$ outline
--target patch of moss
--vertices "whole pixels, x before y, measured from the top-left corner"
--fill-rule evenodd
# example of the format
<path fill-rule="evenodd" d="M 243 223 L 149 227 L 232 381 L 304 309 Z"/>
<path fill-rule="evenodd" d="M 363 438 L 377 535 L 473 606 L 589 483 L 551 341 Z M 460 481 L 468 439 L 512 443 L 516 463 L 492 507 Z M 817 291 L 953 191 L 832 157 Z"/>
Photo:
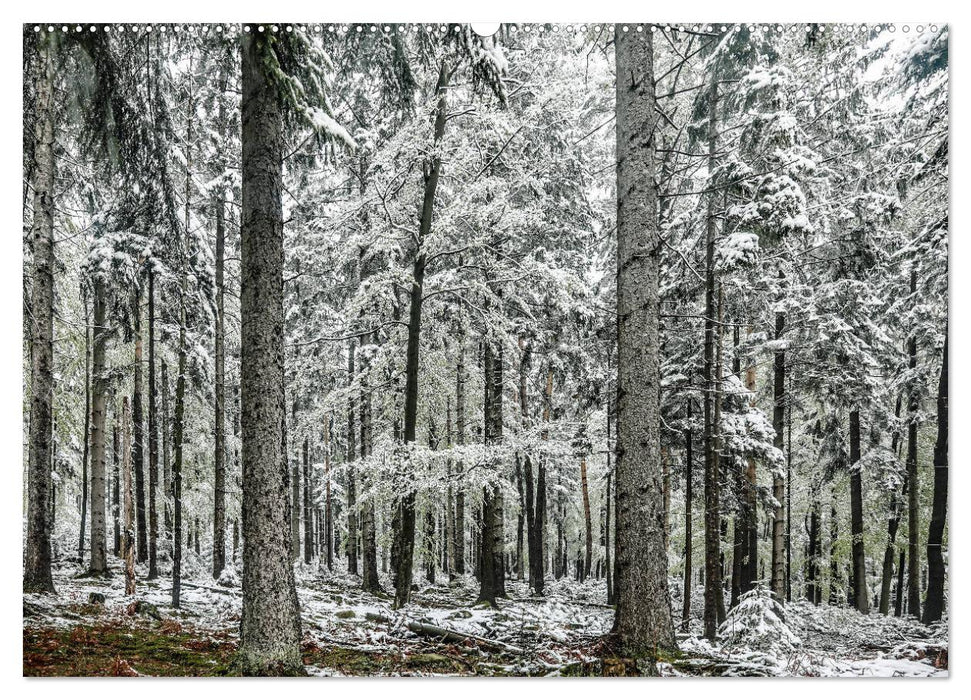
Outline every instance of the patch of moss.
<path fill-rule="evenodd" d="M 139 625 L 127 627 L 116 624 L 79 625 L 69 629 L 45 628 L 26 628 L 23 634 L 23 672 L 25 676 L 100 676 L 123 675 L 177 676 L 221 676 L 230 674 L 229 666 L 236 645 L 232 642 L 173 629 Z"/>

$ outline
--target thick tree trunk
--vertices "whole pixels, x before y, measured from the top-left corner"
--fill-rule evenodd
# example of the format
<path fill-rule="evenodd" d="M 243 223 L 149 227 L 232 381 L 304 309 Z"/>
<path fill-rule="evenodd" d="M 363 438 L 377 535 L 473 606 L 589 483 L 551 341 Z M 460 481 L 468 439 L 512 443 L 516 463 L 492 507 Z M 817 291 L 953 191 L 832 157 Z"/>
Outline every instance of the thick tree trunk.
<path fill-rule="evenodd" d="M 505 597 L 503 543 L 503 514 L 500 465 L 496 465 L 495 483 L 485 486 L 483 498 L 480 556 L 482 563 L 478 601 L 487 602 L 495 608 L 497 597 Z M 484 396 L 485 446 L 496 446 L 501 444 L 503 435 L 503 355 L 501 346 L 495 346 L 487 339 L 484 350 L 484 365 L 485 375 Z"/>
<path fill-rule="evenodd" d="M 860 416 L 858 408 L 850 412 L 850 471 L 851 520 L 853 588 L 855 607 L 862 613 L 869 614 L 869 603 L 866 577 L 863 518 L 862 478 L 860 461 L 861 457 Z"/>
<path fill-rule="evenodd" d="M 91 362 L 90 321 L 86 293 L 83 298 L 85 321 L 85 408 L 81 488 L 81 518 L 78 551 L 79 560 L 83 562 L 87 517 L 88 495 L 88 482 L 90 455 L 90 414 Z M 118 555 L 118 548 L 116 544 L 113 554 Z M 117 513 L 115 513 L 116 525 L 117 523 Z"/>
<path fill-rule="evenodd" d="M 358 526 L 358 508 L 356 500 L 356 476 L 353 463 L 356 458 L 356 453 L 354 415 L 355 411 L 354 401 L 352 397 L 348 399 L 347 416 L 347 461 L 348 465 L 347 480 L 347 520 L 348 534 L 347 541 L 348 573 L 358 574 L 358 553 L 357 548 Z M 348 383 L 353 384 L 355 373 L 355 344 L 352 340 L 348 347 Z"/>
<path fill-rule="evenodd" d="M 271 51 L 286 51 L 286 42 L 270 43 L 270 38 L 253 31 L 242 35 L 242 105 L 241 338 L 243 513 L 243 602 L 239 652 L 240 671 L 252 675 L 303 673 L 300 651 L 301 626 L 289 537 L 288 474 L 283 431 L 285 425 L 283 295 L 284 242 L 282 209 L 283 121 L 277 88 L 265 73 Z"/>
<path fill-rule="evenodd" d="M 215 215 L 215 280 L 216 312 L 215 345 L 215 401 L 214 414 L 215 428 L 214 453 L 213 532 L 212 574 L 214 579 L 218 579 L 225 565 L 226 516 L 225 507 L 226 483 L 225 390 L 225 287 L 224 270 L 225 248 L 225 206 L 223 189 L 218 188 L 214 199 Z M 219 117 L 220 137 L 225 138 L 225 119 L 223 102 L 220 98 Z"/>
<path fill-rule="evenodd" d="M 94 575 L 106 575 L 108 571 L 106 551 L 105 490 L 106 471 L 105 444 L 106 400 L 108 382 L 106 367 L 106 353 L 109 330 L 106 325 L 106 299 L 105 280 L 96 276 L 94 283 L 93 306 L 92 390 L 91 413 L 91 540 L 90 573 Z"/>
<path fill-rule="evenodd" d="M 460 332 L 458 343 L 456 367 L 456 434 L 455 441 L 457 446 L 463 446 L 465 442 L 465 343 L 464 332 Z M 465 485 L 460 481 L 456 486 L 455 503 L 455 547 L 454 566 L 456 574 L 464 575 L 466 571 L 465 560 Z M 456 464 L 456 472 L 461 476 L 463 469 L 463 465 L 461 461 Z"/>
<path fill-rule="evenodd" d="M 909 486 L 908 507 L 908 612 L 916 617 L 920 617 L 920 591 L 919 524 L 920 488 L 918 475 L 917 452 L 919 394 L 916 386 L 909 386 L 908 415 L 907 476 Z M 917 338 L 912 336 L 908 342 L 909 367 L 911 376 L 916 375 L 917 361 Z M 912 272 L 910 283 L 911 296 L 916 294 L 917 282 L 916 272 Z"/>
<path fill-rule="evenodd" d="M 112 499 L 112 511 L 114 531 L 113 556 L 122 557 L 121 540 L 120 473 L 119 457 L 120 453 L 119 417 L 116 410 L 112 441 L 113 464 Z"/>
<path fill-rule="evenodd" d="M 892 492 L 889 505 L 888 531 L 887 542 L 882 566 L 881 589 L 879 603 L 879 613 L 889 616 L 890 608 L 890 601 L 894 570 L 894 563 L 896 548 L 896 538 L 902 513 L 902 505 L 896 492 Z M 891 441 L 891 451 L 896 458 L 898 456 L 899 432 L 895 430 Z M 895 419 L 899 419 L 902 402 L 901 397 L 898 395 L 895 407 Z M 902 486 L 901 496 L 906 495 L 906 477 Z"/>
<path fill-rule="evenodd" d="M 333 539 L 332 514 L 330 463 L 330 431 L 331 415 L 326 415 L 323 424 L 324 475 L 325 483 L 325 497 L 323 517 L 323 542 L 326 565 L 329 571 L 333 571 Z M 363 455 L 363 443 L 362 445 L 362 457 Z"/>
<path fill-rule="evenodd" d="M 145 506 L 145 465 L 144 442 L 145 433 L 143 403 L 143 345 L 141 315 L 141 288 L 139 284 L 133 293 L 132 308 L 134 324 L 135 355 L 132 410 L 134 440 L 133 448 L 135 500 L 135 508 L 137 524 L 137 560 L 140 564 L 148 560 L 147 522 Z"/>
<path fill-rule="evenodd" d="M 124 539 L 123 556 L 125 564 L 125 595 L 135 595 L 135 525 L 134 508 L 132 488 L 132 439 L 131 428 L 132 416 L 128 397 L 126 395 L 123 399 L 122 416 L 122 442 L 124 490 Z"/>
<path fill-rule="evenodd" d="M 157 495 L 158 485 L 158 420 L 155 351 L 155 271 L 149 268 L 148 279 L 149 366 L 148 387 L 148 437 L 149 459 L 148 508 L 149 566 L 148 579 L 152 580 L 158 577 L 158 560 L 157 551 L 158 529 Z"/>
<path fill-rule="evenodd" d="M 54 592 L 51 568 L 53 519 L 52 512 L 53 393 L 54 389 L 53 369 L 54 258 L 55 116 L 55 66 L 56 36 L 46 35 L 39 39 L 39 52 L 35 77 L 34 178 L 33 218 L 31 240 L 33 254 L 30 340 L 31 344 L 30 409 L 29 425 L 27 533 L 23 585 L 24 592 Z M 102 524 L 103 528 L 104 494 L 102 490 Z M 92 551 L 95 544 L 92 530 Z M 83 528 L 80 540 L 83 548 Z"/>
<path fill-rule="evenodd" d="M 441 157 L 436 152 L 424 165 L 424 194 L 418 233 L 414 254 L 406 355 L 406 375 L 403 437 L 405 445 L 414 444 L 416 437 L 419 383 L 420 334 L 422 319 L 423 284 L 425 272 L 426 256 L 423 245 L 431 230 L 435 198 L 441 171 Z M 415 535 L 415 491 L 409 491 L 401 496 L 399 528 L 395 535 L 398 542 L 398 554 L 396 570 L 394 608 L 400 608 L 409 602 L 412 582 Z M 444 134 L 447 114 L 447 91 L 450 72 L 444 60 L 440 67 L 436 91 L 438 98 L 435 115 L 434 142 L 436 146 L 440 143 Z"/>
<path fill-rule="evenodd" d="M 945 328 L 945 338 L 937 401 L 937 436 L 934 451 L 934 486 L 932 511 L 927 540 L 928 586 L 922 622 L 929 624 L 940 620 L 944 611 L 945 566 L 943 556 L 943 541 L 946 524 L 948 489 L 948 353 L 947 328 Z"/>
<path fill-rule="evenodd" d="M 179 323 L 178 358 L 173 425 L 173 443 L 174 451 L 172 469 L 173 526 L 172 531 L 173 551 L 172 562 L 172 605 L 176 608 L 180 607 L 182 559 L 182 482 L 184 447 L 186 366 L 187 362 L 185 307 L 185 273 L 183 269 L 181 276 Z"/>
<path fill-rule="evenodd" d="M 651 33 L 622 32 L 619 24 L 615 29 L 616 65 L 617 263 L 618 376 L 617 401 L 617 516 L 618 602 L 614 626 L 623 650 L 630 655 L 656 659 L 659 649 L 676 649 L 667 581 L 667 554 L 664 547 L 660 457 L 659 269 L 660 247 L 654 179 L 654 131 L 656 124 Z"/>
<path fill-rule="evenodd" d="M 300 530 L 300 520 L 302 507 L 301 500 L 301 470 L 299 462 L 295 459 L 291 471 L 292 487 L 290 496 L 291 500 L 291 516 L 290 520 L 291 538 L 291 558 L 295 561 L 300 558 L 301 541 Z"/>
<path fill-rule="evenodd" d="M 786 592 L 785 527 L 784 513 L 785 509 L 785 479 L 776 469 L 772 476 L 772 489 L 773 497 L 777 504 L 774 509 L 772 527 L 771 590 L 779 601 L 785 600 Z M 785 407 L 787 400 L 785 392 L 786 370 L 785 350 L 780 348 L 774 351 L 774 382 L 773 427 L 775 431 L 774 446 L 782 452 L 784 446 Z M 778 311 L 775 316 L 775 341 L 781 343 L 785 327 L 785 315 Z"/>

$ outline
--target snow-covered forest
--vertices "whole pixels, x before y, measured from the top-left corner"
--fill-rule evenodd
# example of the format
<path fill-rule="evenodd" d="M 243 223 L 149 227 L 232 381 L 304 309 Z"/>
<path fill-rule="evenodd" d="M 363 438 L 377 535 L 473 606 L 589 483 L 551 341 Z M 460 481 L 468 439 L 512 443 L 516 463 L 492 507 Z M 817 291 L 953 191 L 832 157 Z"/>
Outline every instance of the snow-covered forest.
<path fill-rule="evenodd" d="M 23 675 L 393 675 L 932 676 L 948 674 L 948 28 L 935 25 L 505 25 L 488 37 L 465 25 L 42 25 L 24 25 L 23 240 Z"/>

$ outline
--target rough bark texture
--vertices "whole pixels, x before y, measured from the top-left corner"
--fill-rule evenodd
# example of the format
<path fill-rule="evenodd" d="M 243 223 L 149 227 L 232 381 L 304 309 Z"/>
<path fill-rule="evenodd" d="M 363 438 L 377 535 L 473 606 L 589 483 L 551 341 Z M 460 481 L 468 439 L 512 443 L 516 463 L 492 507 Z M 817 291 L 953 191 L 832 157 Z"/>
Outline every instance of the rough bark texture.
<path fill-rule="evenodd" d="M 285 404 L 284 387 L 283 269 L 284 265 L 282 204 L 283 122 L 278 95 L 265 72 L 268 53 L 274 50 L 267 37 L 252 31 L 242 36 L 242 95 L 241 352 L 243 508 L 243 602 L 239 654 L 240 670 L 252 675 L 301 673 L 300 639 L 301 627 L 289 538 L 289 478 L 284 443 Z"/>
<path fill-rule="evenodd" d="M 858 409 L 850 412 L 850 469 L 851 525 L 852 547 L 853 592 L 855 607 L 866 615 L 869 611 L 868 589 L 866 583 L 865 552 L 864 546 L 863 517 L 862 476 L 859 463 L 861 457 L 860 416 Z"/>
<path fill-rule="evenodd" d="M 406 445 L 415 443 L 418 409 L 420 338 L 426 254 L 422 246 L 431 230 L 436 193 L 441 172 L 441 157 L 435 154 L 424 165 L 424 196 L 414 254 L 407 340 L 403 440 Z M 399 608 L 409 602 L 412 582 L 415 535 L 415 492 L 409 491 L 402 496 L 400 507 L 400 521 L 396 536 L 398 543 L 398 552 L 395 581 L 395 594 L 394 607 Z M 437 146 L 443 138 L 447 114 L 447 88 L 450 73 L 444 60 L 441 65 L 436 90 L 438 97 L 435 115 L 434 142 Z"/>
<path fill-rule="evenodd" d="M 585 526 L 585 547 L 583 569 L 583 579 L 590 575 L 592 563 L 593 549 L 593 538 L 589 491 L 587 475 L 587 471 L 586 456 L 582 454 L 580 463 L 581 481 L 581 486 L 583 506 Z M 665 546 L 667 541 L 666 528 L 665 524 Z M 667 518 L 667 511 L 665 507 L 665 523 Z"/>
<path fill-rule="evenodd" d="M 772 525 L 771 590 L 778 600 L 784 600 L 786 593 L 785 526 L 785 479 L 776 469 L 772 476 L 772 489 L 773 497 L 778 504 L 774 509 Z M 781 451 L 784 447 L 785 406 L 787 399 L 785 392 L 786 368 L 785 350 L 780 348 L 774 352 L 774 380 L 773 427 L 775 431 L 774 446 Z M 781 342 L 785 328 L 785 315 L 778 311 L 775 318 L 775 339 Z"/>
<path fill-rule="evenodd" d="M 356 476 L 353 463 L 356 458 L 355 429 L 354 423 L 355 405 L 353 398 L 349 398 L 347 409 L 347 461 L 348 465 L 347 484 L 347 517 L 348 535 L 347 542 L 348 572 L 352 574 L 358 574 L 358 553 L 357 549 L 358 525 L 358 506 L 356 500 Z M 355 343 L 351 341 L 348 347 L 348 381 L 349 385 L 353 383 L 355 374 Z"/>
<path fill-rule="evenodd" d="M 714 364 L 715 347 L 718 341 L 714 323 L 716 314 L 715 299 L 716 277 L 714 266 L 716 225 L 715 194 L 711 192 L 707 198 L 706 229 L 705 331 L 704 362 L 705 393 L 704 398 L 705 454 L 704 487 L 705 561 L 705 585 L 704 634 L 710 641 L 715 639 L 717 630 L 719 603 L 722 594 L 720 582 L 720 528 L 719 449 L 718 427 L 714 416 L 717 406 L 714 395 L 719 378 L 716 374 Z M 717 145 L 716 121 L 717 117 L 717 83 L 712 82 L 709 92 L 709 105 L 708 124 L 709 172 L 714 170 Z"/>
<path fill-rule="evenodd" d="M 94 575 L 104 575 L 108 573 L 106 550 L 105 493 L 105 438 L 106 400 L 108 380 L 106 370 L 106 349 L 109 332 L 106 323 L 106 293 L 104 279 L 96 278 L 94 282 L 93 307 L 94 338 L 92 354 L 91 451 L 91 542 L 90 573 Z"/>
<path fill-rule="evenodd" d="M 479 601 L 495 606 L 496 598 L 504 596 L 503 523 L 501 484 L 497 481 L 501 478 L 497 473 L 496 482 L 484 487 L 481 530 L 481 568 Z M 502 442 L 503 426 L 502 414 L 503 398 L 502 383 L 503 369 L 502 365 L 503 359 L 501 346 L 494 347 L 487 340 L 484 351 L 485 388 L 484 393 L 485 445 L 498 445 Z"/>
<path fill-rule="evenodd" d="M 302 456 L 304 484 L 303 514 L 304 528 L 304 562 L 310 565 L 314 551 L 313 520 L 314 507 L 313 506 L 310 458 L 309 439 L 305 437 L 303 443 Z"/>
<path fill-rule="evenodd" d="M 132 437 L 131 428 L 132 416 L 128 397 L 124 396 L 121 419 L 122 425 L 122 442 L 124 493 L 124 533 L 123 556 L 125 564 L 125 595 L 133 595 L 135 591 L 135 523 L 132 484 Z"/>
<path fill-rule="evenodd" d="M 655 659 L 659 649 L 676 649 L 667 579 L 667 556 L 664 546 L 659 422 L 660 400 L 659 337 L 659 251 L 656 191 L 654 185 L 654 129 L 656 124 L 651 33 L 624 32 L 619 25 L 615 28 L 616 62 L 617 249 L 618 354 L 617 427 L 617 516 L 618 602 L 614 627 L 625 653 Z"/>
<path fill-rule="evenodd" d="M 145 506 L 145 464 L 144 441 L 145 431 L 143 405 L 143 345 L 141 315 L 141 289 L 139 285 L 133 294 L 132 303 L 132 310 L 134 321 L 135 359 L 132 403 L 135 506 L 137 525 L 137 559 L 139 563 L 147 562 L 148 557 L 147 521 Z"/>
<path fill-rule="evenodd" d="M 459 334 L 456 367 L 456 445 L 461 446 L 465 444 L 465 349 L 464 334 Z M 454 567 L 456 574 L 465 575 L 465 489 L 461 483 L 456 487 L 455 502 L 455 544 Z M 461 474 L 463 466 L 460 461 L 456 466 L 457 473 Z"/>
<path fill-rule="evenodd" d="M 686 407 L 686 421 L 687 427 L 685 432 L 685 525 L 684 564 L 682 622 L 682 628 L 686 628 L 690 621 L 692 578 L 693 515 L 693 431 L 691 426 L 692 418 L 692 401 L 689 397 Z"/>
<path fill-rule="evenodd" d="M 35 80 L 36 100 L 36 118 L 34 134 L 34 178 L 33 221 L 31 233 L 33 255 L 31 313 L 31 397 L 29 427 L 27 538 L 23 585 L 24 592 L 54 592 L 51 569 L 52 503 L 53 396 L 54 210 L 55 161 L 54 156 L 54 47 L 55 37 L 47 36 L 40 40 Z M 104 506 L 102 490 L 102 528 Z"/>
<path fill-rule="evenodd" d="M 162 465 L 163 526 L 166 540 L 170 540 L 172 525 L 171 501 L 172 493 L 171 452 L 171 428 L 169 412 L 169 405 L 170 387 L 168 377 L 168 366 L 164 359 L 160 362 L 161 402 Z"/>
<path fill-rule="evenodd" d="M 821 523 L 820 504 L 818 494 L 814 489 L 811 495 L 808 532 L 808 547 L 806 561 L 806 596 L 813 605 L 819 605 L 821 601 L 820 568 L 821 548 Z"/>
<path fill-rule="evenodd" d="M 906 468 L 909 487 L 908 508 L 908 574 L 907 578 L 908 594 L 908 613 L 919 617 L 920 613 L 919 507 L 919 496 L 920 490 L 917 457 L 918 447 L 917 443 L 919 402 L 918 390 L 914 385 L 909 388 L 908 413 L 908 442 Z M 916 338 L 912 336 L 908 342 L 909 368 L 912 376 L 916 375 L 917 361 L 917 345 Z M 911 272 L 910 289 L 912 296 L 916 294 L 917 283 L 916 272 Z"/>
<path fill-rule="evenodd" d="M 111 498 L 114 530 L 113 554 L 118 557 L 122 557 L 121 542 L 121 529 L 120 488 L 120 471 L 119 458 L 121 453 L 120 450 L 119 418 L 116 412 L 113 428 L 112 445 L 113 463 L 112 500 Z"/>
<path fill-rule="evenodd" d="M 881 583 L 881 589 L 879 601 L 879 612 L 887 616 L 890 611 L 890 601 L 894 570 L 894 562 L 896 550 L 896 539 L 902 513 L 902 504 L 898 498 L 898 494 L 895 490 L 891 495 L 889 506 L 889 513 L 887 533 L 887 544 L 885 550 L 882 568 Z M 895 430 L 891 442 L 891 451 L 896 458 L 900 441 L 899 432 Z M 902 402 L 899 394 L 895 406 L 895 419 L 899 419 Z"/>
<path fill-rule="evenodd" d="M 934 486 L 932 511 L 927 540 L 928 585 L 922 622 L 929 624 L 941 619 L 944 609 L 945 568 L 943 554 L 943 540 L 946 523 L 948 490 L 948 343 L 945 329 L 945 339 L 942 364 L 938 388 L 937 409 L 937 435 L 934 451 Z"/>
<path fill-rule="evenodd" d="M 155 274 L 150 269 L 148 279 L 148 324 L 149 322 L 148 426 L 149 470 L 148 499 L 149 579 L 158 578 L 157 554 L 158 522 L 157 502 L 158 478 L 158 424 L 155 346 Z"/>
<path fill-rule="evenodd" d="M 87 518 L 88 492 L 88 481 L 90 457 L 90 439 L 91 363 L 91 327 L 87 299 L 87 295 L 83 294 L 83 299 L 85 322 L 85 410 L 81 487 L 81 518 L 78 551 L 79 560 L 83 561 Z M 117 535 L 113 554 L 118 555 Z M 114 512 L 115 522 L 117 533 L 117 512 Z M 118 488 L 116 481 L 113 492 Z"/>
<path fill-rule="evenodd" d="M 224 194 L 220 187 L 215 194 L 215 284 L 216 308 L 215 349 L 215 405 L 214 410 L 215 434 L 214 443 L 213 542 L 212 571 L 214 579 L 218 579 L 225 565 L 226 516 L 225 512 L 226 476 L 225 411 L 225 283 L 224 278 L 225 232 Z M 223 104 L 220 100 L 219 116 L 220 132 L 224 131 L 225 118 Z"/>

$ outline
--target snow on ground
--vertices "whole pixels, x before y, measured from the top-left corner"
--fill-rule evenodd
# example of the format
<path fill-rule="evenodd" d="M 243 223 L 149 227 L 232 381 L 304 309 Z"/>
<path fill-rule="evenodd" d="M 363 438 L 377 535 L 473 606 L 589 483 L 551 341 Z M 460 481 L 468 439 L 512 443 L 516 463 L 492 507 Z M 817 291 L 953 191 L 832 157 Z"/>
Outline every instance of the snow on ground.
<path fill-rule="evenodd" d="M 546 598 L 533 598 L 523 581 L 507 581 L 508 600 L 501 601 L 498 611 L 475 605 L 477 584 L 471 576 L 429 585 L 420 575 L 413 603 L 401 612 L 391 610 L 391 597 L 362 593 L 358 577 L 299 563 L 296 568 L 309 674 L 334 677 L 364 673 L 374 675 L 573 675 L 579 673 L 608 673 L 607 665 L 598 659 L 599 640 L 610 631 L 615 611 L 606 605 L 606 582 L 597 579 L 579 583 L 569 578 L 548 582 Z M 714 645 L 701 637 L 700 605 L 692 605 L 695 614 L 679 632 L 680 657 L 659 664 L 662 675 L 793 676 L 947 676 L 947 627 L 943 624 L 928 628 L 914 619 L 861 614 L 848 609 L 797 602 L 781 606 L 757 594 L 731 613 Z M 172 610 L 170 581 L 166 577 L 150 583 L 139 577 L 135 596 L 125 596 L 121 566 L 108 581 L 78 577 L 77 565 L 63 565 L 55 571 L 56 596 L 24 595 L 24 628 L 68 629 L 97 623 L 99 615 L 111 620 L 130 620 L 131 625 L 160 623 L 132 616 L 130 605 L 137 600 L 155 604 L 163 619 L 176 619 L 199 638 L 236 641 L 241 611 L 239 576 L 232 567 L 215 583 L 200 566 L 187 566 L 192 577 L 183 583 L 181 612 Z M 428 624 L 480 638 L 460 644 L 416 634 L 406 626 L 409 621 Z M 87 603 L 92 592 L 105 595 L 104 611 Z M 382 578 L 384 589 L 391 592 L 390 582 Z"/>

